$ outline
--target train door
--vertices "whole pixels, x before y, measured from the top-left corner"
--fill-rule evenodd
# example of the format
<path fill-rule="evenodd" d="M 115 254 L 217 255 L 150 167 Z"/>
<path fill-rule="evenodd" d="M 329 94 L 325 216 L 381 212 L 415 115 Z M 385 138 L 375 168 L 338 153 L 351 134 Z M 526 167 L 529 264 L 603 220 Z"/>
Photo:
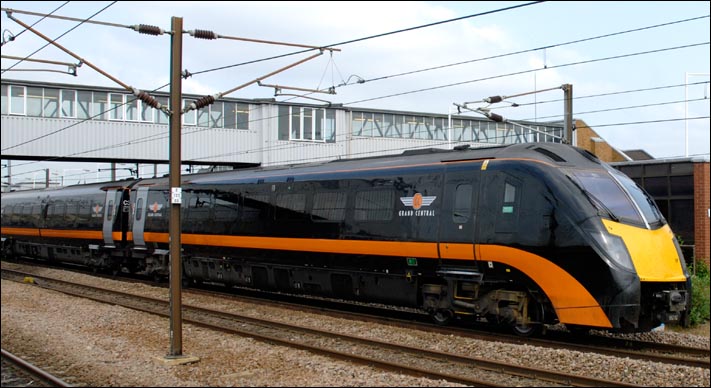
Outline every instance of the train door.
<path fill-rule="evenodd" d="M 121 217 L 119 211 L 122 204 L 122 190 L 108 189 L 106 193 L 104 205 L 103 229 L 103 239 L 106 247 L 115 248 L 115 242 L 113 236 L 114 225 L 117 217 Z"/>
<path fill-rule="evenodd" d="M 480 244 L 492 244 L 508 246 L 522 243 L 518 240 L 520 228 L 519 217 L 522 209 L 521 205 L 523 186 L 522 179 L 506 172 L 493 170 L 489 171 L 483 170 L 481 176 L 481 186 L 479 196 L 479 206 L 478 211 L 479 217 L 477 234 Z M 529 227 L 533 229 L 533 224 Z M 531 234 L 534 230 L 529 230 Z"/>
<path fill-rule="evenodd" d="M 479 165 L 468 163 L 453 163 L 446 166 L 444 198 L 440 220 L 440 233 L 439 240 L 440 266 L 444 269 L 448 268 L 473 272 L 477 271 L 475 248 L 476 238 L 475 233 L 478 216 L 475 210 L 477 206 L 479 187 Z"/>
<path fill-rule="evenodd" d="M 144 233 L 148 192 L 149 188 L 147 187 L 138 187 L 134 205 L 133 220 L 133 227 L 132 227 L 134 246 L 137 248 L 145 248 L 145 242 Z"/>

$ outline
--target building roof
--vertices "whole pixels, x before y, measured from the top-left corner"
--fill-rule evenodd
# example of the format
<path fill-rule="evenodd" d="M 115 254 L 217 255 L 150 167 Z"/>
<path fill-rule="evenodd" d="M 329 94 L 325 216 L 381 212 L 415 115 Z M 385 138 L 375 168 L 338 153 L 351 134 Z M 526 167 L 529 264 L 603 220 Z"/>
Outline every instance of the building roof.
<path fill-rule="evenodd" d="M 623 152 L 633 160 L 637 161 L 638 160 L 651 160 L 655 158 L 652 156 L 644 150 L 640 149 L 636 149 L 634 150 L 624 150 Z"/>

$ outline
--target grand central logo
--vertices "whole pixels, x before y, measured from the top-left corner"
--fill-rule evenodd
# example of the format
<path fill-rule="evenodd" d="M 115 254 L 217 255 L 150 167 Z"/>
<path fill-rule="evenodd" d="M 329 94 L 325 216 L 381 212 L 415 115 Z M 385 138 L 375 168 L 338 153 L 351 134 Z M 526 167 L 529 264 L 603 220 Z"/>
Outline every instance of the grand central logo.
<path fill-rule="evenodd" d="M 417 193 L 411 197 L 400 197 L 400 201 L 407 207 L 412 207 L 412 209 L 404 209 L 399 211 L 398 215 L 402 217 L 422 216 L 431 217 L 435 216 L 435 209 L 422 209 L 422 207 L 428 207 L 436 200 L 437 196 L 423 196 L 419 193 Z"/>

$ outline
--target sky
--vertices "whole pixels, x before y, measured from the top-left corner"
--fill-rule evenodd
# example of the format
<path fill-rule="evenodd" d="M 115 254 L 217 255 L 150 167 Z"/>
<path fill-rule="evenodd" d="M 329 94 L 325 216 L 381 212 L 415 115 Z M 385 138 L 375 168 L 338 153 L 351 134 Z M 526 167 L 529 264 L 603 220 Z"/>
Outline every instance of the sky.
<path fill-rule="evenodd" d="M 489 107 L 508 120 L 546 121 L 563 120 L 562 84 L 573 85 L 573 116 L 585 122 L 612 146 L 620 150 L 643 149 L 656 158 L 695 156 L 709 158 L 710 1 L 521 2 L 517 1 L 331 2 L 120 2 L 2 1 L 2 7 L 16 10 L 15 17 L 45 35 L 117 80 L 142 90 L 152 90 L 169 84 L 170 58 L 170 37 L 141 34 L 123 26 L 146 24 L 170 31 L 172 17 L 182 18 L 184 30 L 211 30 L 223 38 L 212 40 L 198 39 L 184 34 L 182 68 L 193 74 L 183 81 L 183 93 L 212 94 L 225 92 L 319 52 L 300 47 L 261 43 L 242 39 L 290 43 L 336 49 L 261 81 L 265 84 L 317 89 L 335 87 L 336 95 L 314 94 L 309 95 L 352 108 L 371 108 L 447 114 L 457 105 L 496 95 L 510 96 L 506 101 Z M 12 69 L 62 69 L 66 67 L 2 58 L 3 78 L 115 87 L 119 84 L 85 64 L 78 68 L 76 76 L 53 72 L 17 71 Z M 3 55 L 77 63 L 76 59 L 26 30 L 2 12 Z M 274 98 L 274 89 L 253 84 L 226 95 L 235 98 Z M 27 15 L 18 11 L 49 13 L 56 15 L 112 23 L 101 25 Z M 13 175 L 42 168 L 42 163 L 13 162 Z M 53 171 L 75 169 L 73 176 L 85 174 L 86 165 L 52 163 Z M 280 96 L 277 101 L 315 103 L 310 99 Z M 470 107 L 488 106 L 474 102 Z M 7 173 L 3 159 L 3 177 Z"/>

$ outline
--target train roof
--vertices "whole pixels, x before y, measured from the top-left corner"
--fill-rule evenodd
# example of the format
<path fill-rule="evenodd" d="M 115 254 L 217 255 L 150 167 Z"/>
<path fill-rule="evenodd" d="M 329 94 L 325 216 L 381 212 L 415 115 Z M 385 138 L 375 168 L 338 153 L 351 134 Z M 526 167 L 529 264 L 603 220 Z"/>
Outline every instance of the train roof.
<path fill-rule="evenodd" d="M 279 181 L 292 176 L 313 176 L 313 174 L 325 174 L 343 172 L 366 172 L 370 170 L 435 165 L 447 162 L 468 161 L 491 159 L 523 159 L 539 161 L 564 167 L 583 167 L 600 166 L 600 160 L 586 150 L 568 145 L 555 143 L 523 143 L 514 145 L 473 148 L 459 146 L 452 150 L 438 149 L 426 149 L 405 151 L 401 154 L 353 159 L 346 159 L 317 163 L 244 169 L 184 176 L 182 182 L 194 184 L 217 184 L 244 183 L 251 180 L 257 181 L 263 179 Z"/>

